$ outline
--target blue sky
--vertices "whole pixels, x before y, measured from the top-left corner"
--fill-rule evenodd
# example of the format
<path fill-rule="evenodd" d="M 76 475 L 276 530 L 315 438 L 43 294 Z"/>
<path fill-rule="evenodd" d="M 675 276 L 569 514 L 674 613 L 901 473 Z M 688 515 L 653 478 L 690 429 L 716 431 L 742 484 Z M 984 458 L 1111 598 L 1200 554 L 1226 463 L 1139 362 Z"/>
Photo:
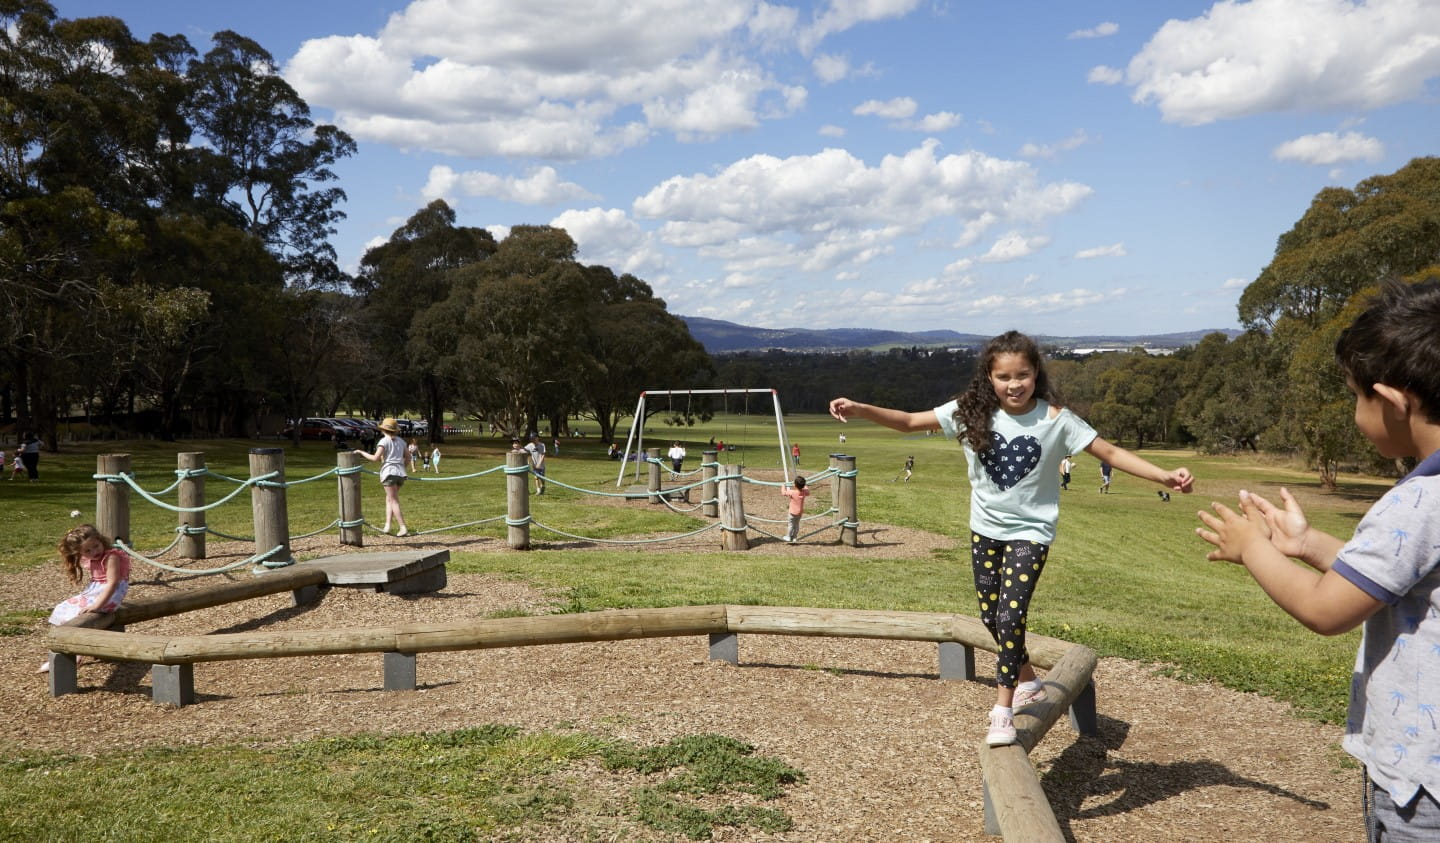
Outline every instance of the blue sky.
<path fill-rule="evenodd" d="M 566 227 L 586 261 L 647 280 L 673 312 L 765 327 L 939 329 L 985 334 L 1011 329 L 1058 335 L 1158 333 L 1237 326 L 1235 302 L 1319 189 L 1395 171 L 1413 157 L 1439 153 L 1440 4 L 1431 0 L 1252 0 L 1248 2 L 961 2 L 957 0 L 833 0 L 809 3 L 714 0 L 268 0 L 61 0 L 60 16 L 117 15 L 138 35 L 183 33 L 203 53 L 213 32 L 231 29 L 265 46 L 321 122 L 334 122 L 355 137 L 360 152 L 339 168 L 348 216 L 333 241 L 346 268 L 432 199 L 445 197 L 463 225 L 487 227 L 501 237 L 516 223 Z"/>

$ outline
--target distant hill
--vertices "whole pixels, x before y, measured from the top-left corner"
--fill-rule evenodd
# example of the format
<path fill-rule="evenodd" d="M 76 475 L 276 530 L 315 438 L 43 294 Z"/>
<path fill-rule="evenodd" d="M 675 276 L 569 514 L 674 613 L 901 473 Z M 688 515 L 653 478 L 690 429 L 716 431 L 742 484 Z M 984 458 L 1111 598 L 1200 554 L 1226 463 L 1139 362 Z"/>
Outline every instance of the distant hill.
<path fill-rule="evenodd" d="M 774 329 L 750 327 L 726 321 L 682 315 L 692 335 L 712 354 L 779 349 L 790 351 L 837 351 L 919 346 L 981 346 L 991 335 L 970 334 L 946 330 L 910 332 L 857 328 L 821 329 Z M 1203 330 L 1159 335 L 1058 337 L 1036 336 L 1041 343 L 1066 348 L 1128 348 L 1137 345 L 1160 349 L 1172 349 L 1192 345 L 1215 330 Z M 1220 331 L 1232 337 L 1241 332 L 1232 329 Z"/>

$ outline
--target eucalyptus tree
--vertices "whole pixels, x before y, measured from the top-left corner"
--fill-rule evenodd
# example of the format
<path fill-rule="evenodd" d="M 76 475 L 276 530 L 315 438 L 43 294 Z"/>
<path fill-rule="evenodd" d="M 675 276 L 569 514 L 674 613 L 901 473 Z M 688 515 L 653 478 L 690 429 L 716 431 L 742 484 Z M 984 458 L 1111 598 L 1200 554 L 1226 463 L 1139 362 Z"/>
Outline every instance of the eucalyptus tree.
<path fill-rule="evenodd" d="M 631 412 L 641 390 L 649 388 L 679 388 L 712 386 L 716 368 L 702 345 L 691 335 L 685 321 L 667 312 L 665 301 L 655 297 L 649 285 L 629 273 L 618 276 L 605 266 L 586 266 L 584 292 L 589 302 L 583 309 L 584 331 L 570 365 L 584 409 L 583 415 L 598 422 L 602 440 L 612 441 L 618 421 Z M 682 410 L 671 414 L 682 424 L 709 417 L 711 402 L 685 402 Z M 668 401 L 666 407 L 680 406 Z"/>
<path fill-rule="evenodd" d="M 339 208 L 346 195 L 334 182 L 333 165 L 357 151 L 351 137 L 333 125 L 314 123 L 307 104 L 280 75 L 272 55 L 253 40 L 227 30 L 214 34 L 212 49 L 187 64 L 186 77 L 190 90 L 184 108 L 198 138 L 194 150 L 194 180 L 199 193 L 215 206 L 229 210 L 241 227 L 257 236 L 283 264 L 288 282 L 304 286 L 337 286 L 343 278 L 335 264 L 336 252 L 328 240 L 345 214 Z"/>
<path fill-rule="evenodd" d="M 1286 391 L 1275 429 L 1312 460 L 1326 486 L 1334 485 L 1336 467 L 1342 462 L 1362 460 L 1367 452 L 1361 440 L 1347 434 L 1343 406 L 1348 401 L 1337 366 L 1328 350 L 1358 294 L 1386 280 L 1432 270 L 1440 261 L 1440 157 L 1416 158 L 1394 173 L 1364 179 L 1353 190 L 1333 187 L 1320 191 L 1299 221 L 1279 238 L 1274 258 L 1242 294 L 1238 311 L 1243 324 L 1268 331 L 1272 350 L 1285 372 Z"/>
<path fill-rule="evenodd" d="M 451 364 L 464 330 L 445 310 L 433 310 L 450 298 L 457 285 L 457 272 L 484 263 L 498 250 L 493 235 L 483 228 L 457 226 L 455 212 L 442 200 L 436 200 L 410 217 L 385 243 L 366 251 L 352 286 L 364 302 L 362 331 L 371 339 L 364 368 L 381 395 L 367 394 L 367 401 L 404 409 L 418 395 L 429 420 L 431 441 L 443 441 L 443 413 L 455 399 L 459 371 Z"/>
<path fill-rule="evenodd" d="M 588 364 L 582 343 L 585 327 L 585 272 L 574 259 L 576 246 L 565 230 L 546 226 L 522 225 L 513 227 L 488 260 L 457 270 L 456 301 L 446 307 L 463 320 L 453 361 L 460 397 L 469 407 L 484 408 L 488 418 L 514 434 L 537 428 L 545 409 L 541 397 L 551 397 L 575 382 L 578 369 Z"/>

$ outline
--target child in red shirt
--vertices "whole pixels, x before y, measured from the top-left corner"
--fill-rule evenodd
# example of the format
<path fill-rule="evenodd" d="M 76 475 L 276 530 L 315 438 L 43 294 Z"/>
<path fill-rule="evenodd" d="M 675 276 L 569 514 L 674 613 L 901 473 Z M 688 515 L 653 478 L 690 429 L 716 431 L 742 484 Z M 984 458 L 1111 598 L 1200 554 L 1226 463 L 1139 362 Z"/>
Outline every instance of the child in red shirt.
<path fill-rule="evenodd" d="M 788 498 L 789 529 L 785 541 L 794 542 L 798 537 L 800 524 L 804 511 L 804 501 L 811 493 L 806 487 L 806 478 L 797 475 L 794 482 L 794 488 L 781 486 L 781 493 Z"/>

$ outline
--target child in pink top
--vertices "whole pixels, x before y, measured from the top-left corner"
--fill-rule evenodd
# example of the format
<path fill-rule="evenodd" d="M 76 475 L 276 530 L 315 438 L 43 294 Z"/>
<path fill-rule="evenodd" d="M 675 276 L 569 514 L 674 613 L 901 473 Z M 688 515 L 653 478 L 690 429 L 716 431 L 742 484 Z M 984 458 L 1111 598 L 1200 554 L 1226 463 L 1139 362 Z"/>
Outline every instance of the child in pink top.
<path fill-rule="evenodd" d="M 788 498 L 789 529 L 785 541 L 794 542 L 798 537 L 800 524 L 804 511 L 804 501 L 811 493 L 806 487 L 806 479 L 801 476 L 797 476 L 794 481 L 794 488 L 781 486 L 781 493 Z"/>
<path fill-rule="evenodd" d="M 90 582 L 83 591 L 55 606 L 49 618 L 51 625 L 62 625 L 85 612 L 113 613 L 120 605 L 128 590 L 131 558 L 123 551 L 112 547 L 110 540 L 99 532 L 93 525 L 86 524 L 70 529 L 58 545 L 64 571 L 73 584 L 78 585 L 82 582 L 82 570 L 88 570 Z M 48 672 L 50 665 L 48 658 L 41 666 L 40 672 Z"/>

